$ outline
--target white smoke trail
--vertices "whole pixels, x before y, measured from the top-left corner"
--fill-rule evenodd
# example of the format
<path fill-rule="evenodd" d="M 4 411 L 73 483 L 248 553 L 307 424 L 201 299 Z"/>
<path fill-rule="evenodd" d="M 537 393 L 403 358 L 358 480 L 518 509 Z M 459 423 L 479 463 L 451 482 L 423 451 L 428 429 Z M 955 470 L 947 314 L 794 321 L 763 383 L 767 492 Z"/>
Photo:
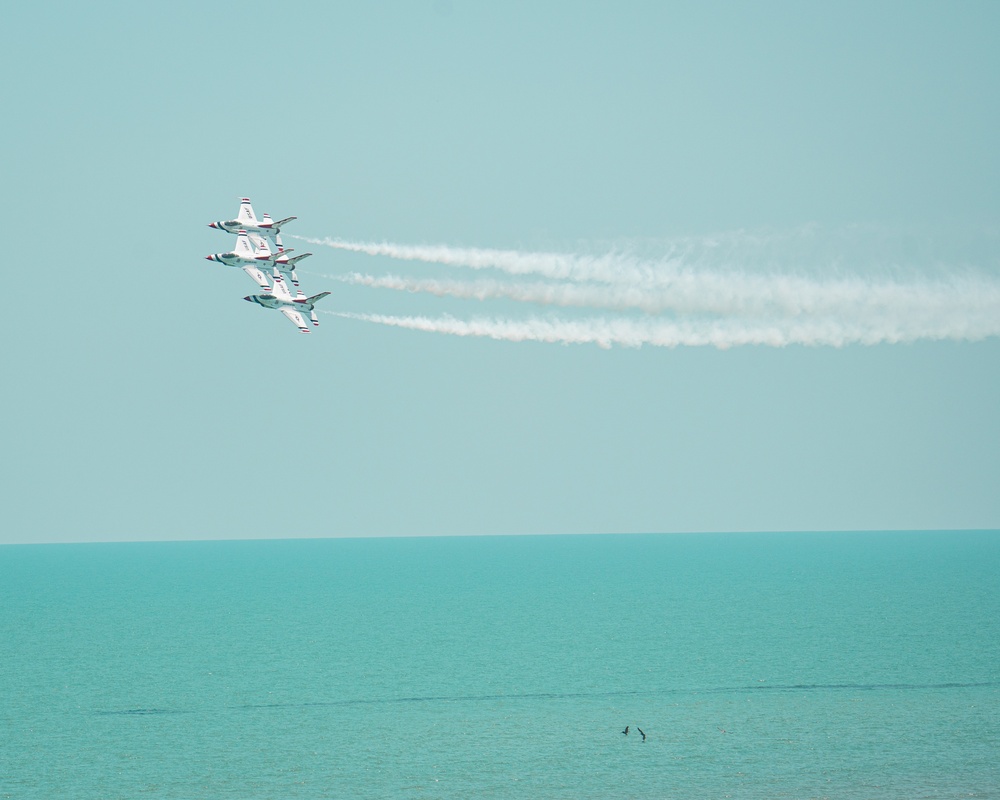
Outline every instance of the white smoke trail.
<path fill-rule="evenodd" d="M 943 271 L 940 259 L 923 257 L 924 263 L 906 269 L 900 266 L 901 257 L 876 238 L 869 243 L 862 233 L 847 241 L 810 235 L 808 228 L 793 234 L 754 234 L 739 232 L 698 239 L 692 237 L 659 243 L 665 254 L 655 258 L 642 258 L 627 252 L 613 251 L 600 255 L 578 255 L 563 253 L 452 247 L 448 245 L 409 245 L 385 242 L 353 242 L 331 238 L 294 237 L 306 242 L 357 253 L 479 270 L 494 269 L 516 276 L 535 275 L 554 280 L 642 286 L 645 290 L 660 286 L 673 290 L 692 281 L 713 280 L 729 282 L 735 278 L 752 281 L 759 277 L 804 275 L 803 268 L 826 275 L 851 278 L 851 272 L 845 270 L 846 260 L 856 261 L 853 276 L 859 275 L 856 271 L 919 275 L 915 267 L 935 266 L 935 271 Z M 994 255 L 989 259 L 996 264 L 995 247 L 991 238 L 986 237 L 987 245 Z M 913 262 L 916 256 L 909 252 L 904 261 Z M 944 274 L 954 273 L 954 266 L 946 266 Z"/>
<path fill-rule="evenodd" d="M 589 281 L 604 283 L 626 282 L 631 283 L 656 281 L 657 270 L 651 265 L 624 254 L 610 254 L 599 256 L 579 256 L 556 253 L 528 253 L 516 251 L 475 248 L 458 248 L 445 245 L 404 245 L 388 243 L 349 242 L 331 238 L 293 237 L 311 244 L 322 245 L 353 252 L 385 256 L 396 259 L 465 267 L 478 270 L 492 268 L 514 275 L 538 274 L 551 279 Z M 670 263 L 669 257 L 663 264 Z"/>
<path fill-rule="evenodd" d="M 335 316 L 391 326 L 461 336 L 475 336 L 515 342 L 532 341 L 569 344 L 576 343 L 593 343 L 607 349 L 614 345 L 637 348 L 645 344 L 664 347 L 691 346 L 713 346 L 720 349 L 752 344 L 780 347 L 794 344 L 838 347 L 854 343 L 867 344 L 912 342 L 923 339 L 940 340 L 976 340 L 1000 334 L 1000 321 L 971 323 L 962 319 L 944 320 L 932 325 L 905 321 L 886 322 L 872 325 L 857 321 L 845 321 L 832 318 L 767 320 L 750 321 L 741 319 L 699 320 L 641 320 L 622 318 L 611 319 L 553 320 L 530 318 L 521 320 L 485 319 L 460 320 L 451 317 L 393 316 L 325 311 Z"/>
<path fill-rule="evenodd" d="M 875 276 L 828 271 L 820 275 L 789 271 L 797 262 L 796 249 L 812 247 L 811 232 L 784 236 L 754 236 L 738 232 L 727 237 L 678 240 L 667 244 L 665 256 L 651 261 L 616 252 L 595 256 L 385 243 L 370 243 L 298 237 L 310 242 L 361 253 L 475 269 L 495 269 L 517 278 L 463 280 L 348 274 L 337 279 L 354 284 L 467 299 L 505 299 L 542 305 L 646 312 L 647 318 L 529 319 L 477 319 L 465 321 L 448 317 L 347 315 L 374 323 L 463 336 L 484 336 L 512 341 L 591 342 L 604 346 L 643 346 L 711 345 L 722 348 L 743 344 L 783 345 L 794 344 L 842 346 L 849 343 L 910 342 L 922 339 L 974 340 L 1000 335 L 1000 280 L 986 272 L 964 269 L 959 272 L 933 261 L 931 276 L 924 262 L 922 271 L 881 268 Z M 771 248 L 780 269 L 748 270 L 742 266 Z M 524 280 L 533 275 L 547 280 Z"/>
<path fill-rule="evenodd" d="M 486 300 L 499 298 L 552 306 L 600 308 L 622 311 L 633 309 L 652 314 L 668 311 L 685 314 L 797 317 L 823 315 L 844 315 L 856 319 L 907 318 L 911 321 L 958 317 L 995 319 L 1000 316 L 1000 281 L 991 281 L 983 276 L 964 275 L 945 280 L 904 281 L 870 280 L 857 278 L 822 281 L 799 276 L 702 273 L 689 272 L 670 287 L 616 286 L 572 283 L 517 282 L 490 280 L 465 281 L 444 279 L 403 277 L 392 275 L 378 277 L 354 272 L 339 276 L 325 276 L 355 285 L 468 299 Z"/>

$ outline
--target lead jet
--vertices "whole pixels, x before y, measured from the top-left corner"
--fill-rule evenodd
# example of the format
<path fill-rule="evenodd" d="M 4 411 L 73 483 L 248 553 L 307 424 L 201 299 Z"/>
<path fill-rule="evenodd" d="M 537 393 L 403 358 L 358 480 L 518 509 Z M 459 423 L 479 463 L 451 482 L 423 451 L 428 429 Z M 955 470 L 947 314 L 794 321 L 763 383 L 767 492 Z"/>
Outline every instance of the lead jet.
<path fill-rule="evenodd" d="M 241 201 L 239 211 L 235 220 L 211 222 L 207 226 L 230 233 L 235 234 L 242 230 L 262 236 L 266 236 L 271 240 L 275 247 L 281 247 L 280 230 L 282 226 L 295 219 L 294 215 L 274 222 L 266 212 L 261 220 L 257 220 L 249 198 L 243 197 Z"/>
<path fill-rule="evenodd" d="M 282 250 L 272 253 L 265 238 L 255 237 L 258 248 L 254 247 L 247 232 L 242 230 L 238 233 L 236 245 L 233 251 L 209 255 L 204 258 L 208 260 L 243 269 L 262 288 L 269 292 L 270 288 L 262 269 L 273 268 L 291 275 L 297 287 L 298 283 L 294 271 L 294 266 L 297 261 L 312 254 L 307 254 L 289 259 L 288 255 L 292 250 Z"/>
<path fill-rule="evenodd" d="M 313 306 L 320 300 L 331 293 L 323 292 L 310 297 L 305 297 L 301 290 L 297 290 L 297 296 L 293 299 L 280 275 L 276 275 L 273 289 L 266 294 L 246 296 L 244 300 L 255 303 L 266 308 L 278 310 L 303 333 L 310 333 L 304 314 L 308 314 L 310 320 L 314 326 L 319 326 L 319 321 Z"/>

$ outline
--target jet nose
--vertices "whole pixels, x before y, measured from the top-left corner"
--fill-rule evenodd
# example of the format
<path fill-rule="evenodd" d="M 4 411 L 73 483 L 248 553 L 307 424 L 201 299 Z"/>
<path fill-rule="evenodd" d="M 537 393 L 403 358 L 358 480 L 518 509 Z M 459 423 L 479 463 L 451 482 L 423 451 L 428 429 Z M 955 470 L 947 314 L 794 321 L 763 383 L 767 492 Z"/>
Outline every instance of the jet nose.
<path fill-rule="evenodd" d="M 245 296 L 243 299 L 246 301 L 251 302 L 253 302 L 252 298 L 249 296 Z"/>
<path fill-rule="evenodd" d="M 208 227 L 213 228 L 218 228 L 218 223 L 216 222 L 210 222 L 212 223 L 208 223 Z"/>
<path fill-rule="evenodd" d="M 211 255 L 209 255 L 204 258 L 207 260 L 213 261 L 213 256 Z"/>

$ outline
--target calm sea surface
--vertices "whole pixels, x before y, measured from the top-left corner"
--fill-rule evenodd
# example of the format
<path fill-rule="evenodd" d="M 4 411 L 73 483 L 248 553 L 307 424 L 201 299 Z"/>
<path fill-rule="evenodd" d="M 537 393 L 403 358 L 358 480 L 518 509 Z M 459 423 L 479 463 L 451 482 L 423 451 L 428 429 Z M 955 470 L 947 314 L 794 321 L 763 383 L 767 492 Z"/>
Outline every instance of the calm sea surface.
<path fill-rule="evenodd" d="M 0 546 L 0 798 L 1000 798 L 1000 532 L 943 532 L 460 538 Z"/>

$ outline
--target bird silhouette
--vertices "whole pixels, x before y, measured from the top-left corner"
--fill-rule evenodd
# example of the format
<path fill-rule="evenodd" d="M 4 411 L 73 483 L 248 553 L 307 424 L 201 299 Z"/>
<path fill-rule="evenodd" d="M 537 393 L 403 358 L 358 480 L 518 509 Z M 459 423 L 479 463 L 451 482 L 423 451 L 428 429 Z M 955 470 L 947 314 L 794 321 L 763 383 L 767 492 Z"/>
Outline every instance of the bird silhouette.
<path fill-rule="evenodd" d="M 643 743 L 646 739 L 646 735 L 641 729 L 637 727 L 637 731 L 641 734 Z"/>
<path fill-rule="evenodd" d="M 626 727 L 621 733 L 627 736 L 629 733 L 629 726 L 627 725 Z"/>

